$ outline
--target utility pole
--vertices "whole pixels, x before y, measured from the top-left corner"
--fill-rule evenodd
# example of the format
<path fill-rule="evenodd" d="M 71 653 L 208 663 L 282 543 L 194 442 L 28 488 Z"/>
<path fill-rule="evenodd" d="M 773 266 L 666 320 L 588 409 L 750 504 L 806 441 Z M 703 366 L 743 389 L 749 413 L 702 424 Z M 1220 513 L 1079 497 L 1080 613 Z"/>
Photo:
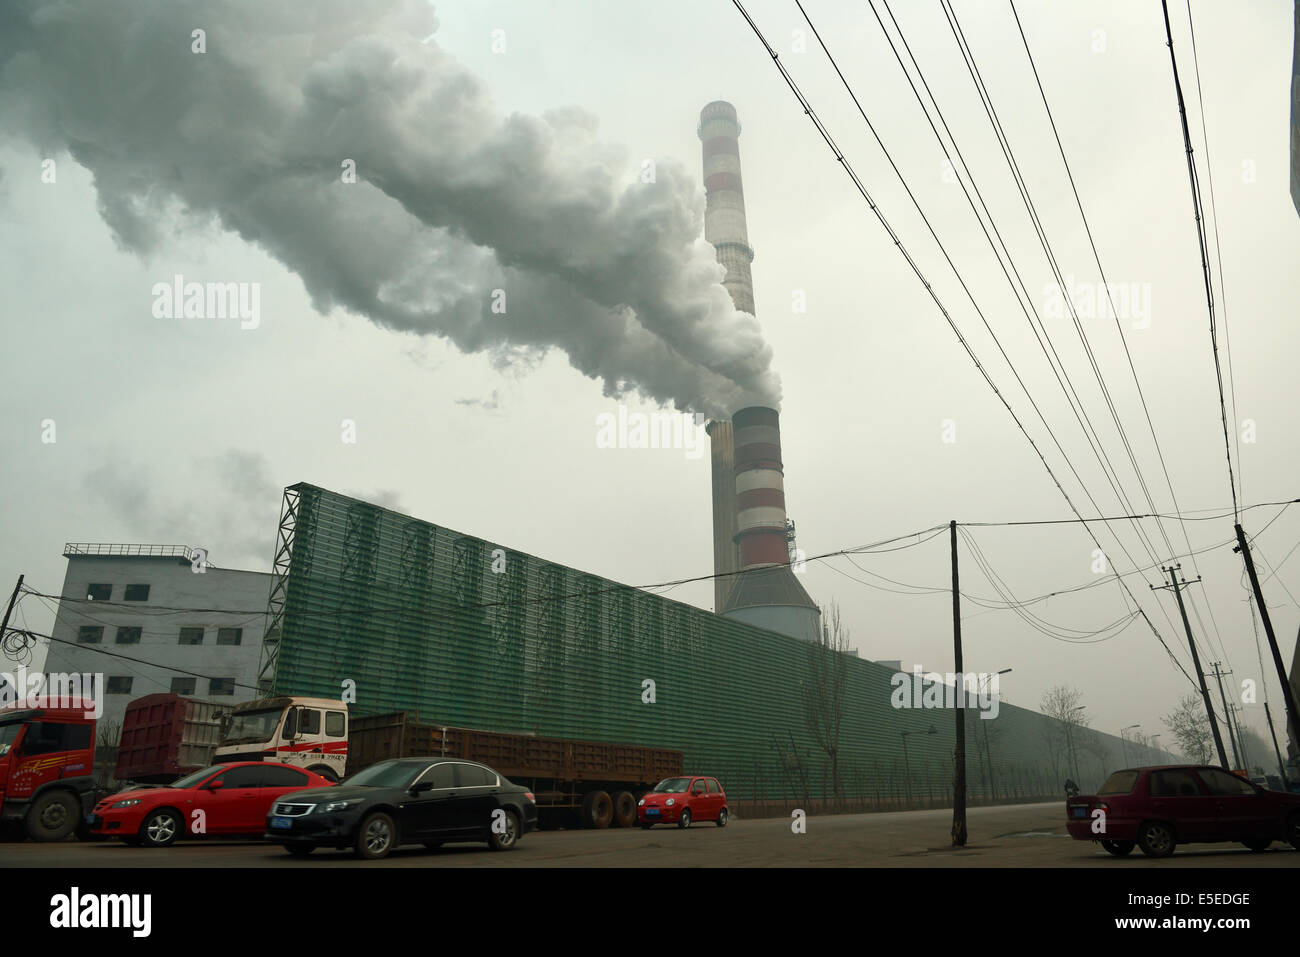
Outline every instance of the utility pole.
<path fill-rule="evenodd" d="M 1236 734 L 1242 767 L 1246 769 L 1248 773 L 1251 766 L 1251 759 L 1242 730 L 1239 714 L 1243 710 L 1234 703 L 1228 703 L 1227 710 L 1232 722 L 1232 726 Z M 1230 671 L 1224 674 L 1231 674 Z"/>
<path fill-rule="evenodd" d="M 1238 743 L 1238 737 L 1234 735 L 1232 715 L 1224 691 L 1222 680 L 1224 674 L 1232 675 L 1232 672 L 1221 672 L 1221 662 L 1213 662 L 1214 674 L 1217 680 L 1225 713 L 1225 720 L 1227 724 L 1229 737 L 1234 757 L 1234 768 L 1242 768 L 1241 748 Z"/>
<path fill-rule="evenodd" d="M 1278 765 L 1283 790 L 1288 790 L 1288 782 L 1285 770 L 1285 766 L 1281 755 L 1268 701 L 1264 703 L 1266 715 Z"/>
<path fill-rule="evenodd" d="M 1262 620 L 1272 656 L 1280 681 L 1293 740 L 1300 741 L 1300 716 L 1297 712 L 1297 705 L 1280 652 L 1267 607 L 1264 599 L 1247 540 L 1242 526 L 1237 522 L 1235 529 L 1238 545 L 1234 550 L 1241 554 L 1250 580 L 1255 599 L 1255 604 Z"/>
<path fill-rule="evenodd" d="M 15 605 L 17 597 L 21 589 L 25 576 L 20 574 L 12 594 L 0 625 L 0 641 L 2 641 L 13 609 Z"/>
<path fill-rule="evenodd" d="M 962 653 L 960 617 L 960 602 L 956 522 L 952 519 L 950 526 L 955 662 L 956 679 L 959 683 L 956 693 L 956 739 L 954 761 L 954 795 L 953 818 L 951 833 L 953 846 L 963 847 L 967 841 L 966 800 L 965 723 L 965 692 Z"/>
<path fill-rule="evenodd" d="M 1227 759 L 1206 683 L 1205 676 L 1201 668 L 1198 654 L 1181 595 L 1181 588 L 1175 573 L 1182 566 L 1178 564 L 1166 568 L 1162 566 L 1162 571 L 1169 573 L 1171 585 L 1158 587 L 1162 589 L 1172 589 L 1176 597 L 1188 640 L 1190 651 L 1217 751 L 1222 767 L 1228 767 Z M 1184 579 L 1181 586 L 1190 584 Z M 1154 591 L 1158 586 L 1148 586 Z"/>

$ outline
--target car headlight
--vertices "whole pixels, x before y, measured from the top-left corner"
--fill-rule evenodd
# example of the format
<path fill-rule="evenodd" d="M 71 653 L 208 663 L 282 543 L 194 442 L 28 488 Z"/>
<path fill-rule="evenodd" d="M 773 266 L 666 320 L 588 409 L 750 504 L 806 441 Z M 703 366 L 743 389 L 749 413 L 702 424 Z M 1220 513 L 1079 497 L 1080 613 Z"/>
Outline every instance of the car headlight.
<path fill-rule="evenodd" d="M 675 804 L 675 800 L 676 799 L 670 798 L 665 802 L 667 807 L 668 806 L 672 806 Z"/>
<path fill-rule="evenodd" d="M 316 809 L 317 813 L 334 813 L 362 803 L 363 799 L 358 798 L 332 802 L 322 805 L 318 805 Z"/>
<path fill-rule="evenodd" d="M 110 806 L 114 809 L 131 807 L 141 803 L 141 799 L 128 799 L 126 800 L 118 801 Z"/>
<path fill-rule="evenodd" d="M 639 800 L 638 805 L 639 806 L 644 806 L 645 804 L 645 799 L 643 798 Z"/>

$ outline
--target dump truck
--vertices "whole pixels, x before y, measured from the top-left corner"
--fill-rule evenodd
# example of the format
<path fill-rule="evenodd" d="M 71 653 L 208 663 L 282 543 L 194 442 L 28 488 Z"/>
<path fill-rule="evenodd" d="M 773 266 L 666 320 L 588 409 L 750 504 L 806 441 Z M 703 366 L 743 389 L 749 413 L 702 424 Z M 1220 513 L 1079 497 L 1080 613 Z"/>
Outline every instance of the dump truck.
<path fill-rule="evenodd" d="M 517 784 L 527 787 L 535 796 L 543 827 L 575 822 L 588 828 L 635 827 L 637 801 L 661 779 L 682 775 L 684 757 L 681 751 L 632 745 L 562 739 L 446 726 L 424 721 L 408 711 L 380 715 L 352 717 L 348 746 L 347 772 L 349 776 L 383 759 L 406 757 L 444 757 L 470 760 L 489 766 Z"/>
<path fill-rule="evenodd" d="M 60 841 L 74 833 L 85 838 L 87 818 L 100 793 L 94 786 L 93 767 L 96 724 L 94 702 L 88 699 L 59 700 L 56 704 L 40 698 L 15 702 L 0 709 L 0 825 L 38 841 Z"/>
<path fill-rule="evenodd" d="M 229 707 L 172 693 L 158 693 L 144 696 L 130 703 L 124 713 L 114 776 L 115 780 L 164 785 L 212 764 L 215 751 L 221 739 L 224 720 L 229 714 Z"/>

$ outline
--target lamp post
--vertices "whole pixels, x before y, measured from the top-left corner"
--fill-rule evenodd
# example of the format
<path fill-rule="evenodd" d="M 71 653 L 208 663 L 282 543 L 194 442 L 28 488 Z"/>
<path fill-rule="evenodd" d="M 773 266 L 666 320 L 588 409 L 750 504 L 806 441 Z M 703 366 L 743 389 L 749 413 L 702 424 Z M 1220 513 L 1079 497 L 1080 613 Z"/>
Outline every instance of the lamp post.
<path fill-rule="evenodd" d="M 1128 731 L 1140 728 L 1141 724 L 1135 724 L 1121 729 L 1122 746 L 1124 753 L 1124 758 L 1126 765 L 1130 761 L 1127 748 L 1128 741 L 1126 733 Z"/>
<path fill-rule="evenodd" d="M 929 735 L 937 734 L 937 729 L 932 724 L 926 732 L 906 731 L 902 731 L 901 734 L 905 760 L 905 781 L 909 805 L 912 800 L 910 766 L 910 759 L 908 753 L 906 738 L 909 734 L 922 733 Z"/>
<path fill-rule="evenodd" d="M 1158 760 L 1160 756 L 1158 742 L 1158 738 L 1162 735 L 1159 733 L 1153 735 L 1151 739 L 1153 744 L 1152 745 L 1155 751 L 1153 758 L 1153 760 Z"/>
<path fill-rule="evenodd" d="M 983 729 L 986 754 L 986 765 L 989 780 L 990 798 L 996 802 L 996 789 L 989 742 L 988 727 L 984 724 Z M 992 675 L 987 675 L 981 680 L 980 687 L 981 695 L 986 684 L 993 678 L 1011 672 L 1012 668 L 1005 668 Z M 982 725 L 985 719 L 981 716 L 980 721 Z"/>

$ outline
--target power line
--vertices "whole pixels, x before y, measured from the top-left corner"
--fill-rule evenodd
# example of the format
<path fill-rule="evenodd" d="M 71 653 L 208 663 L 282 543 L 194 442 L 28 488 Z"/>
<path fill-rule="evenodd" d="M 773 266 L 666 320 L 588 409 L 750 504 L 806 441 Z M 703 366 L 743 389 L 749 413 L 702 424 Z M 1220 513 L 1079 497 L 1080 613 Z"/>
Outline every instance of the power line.
<path fill-rule="evenodd" d="M 769 54 L 782 77 L 856 188 L 866 201 L 914 273 L 922 283 L 974 364 L 1028 440 L 1054 483 L 1076 515 L 1081 516 L 1038 447 L 974 353 L 935 291 L 862 183 L 820 118 L 779 59 L 777 54 L 739 0 L 732 1 Z M 1170 651 L 1164 639 L 1123 580 L 1116 574 L 1117 579 L 1138 608 L 1153 634 L 1179 668 L 1181 667 Z M 1089 527 L 1085 523 L 1084 528 L 1099 550 L 1104 551 Z"/>

